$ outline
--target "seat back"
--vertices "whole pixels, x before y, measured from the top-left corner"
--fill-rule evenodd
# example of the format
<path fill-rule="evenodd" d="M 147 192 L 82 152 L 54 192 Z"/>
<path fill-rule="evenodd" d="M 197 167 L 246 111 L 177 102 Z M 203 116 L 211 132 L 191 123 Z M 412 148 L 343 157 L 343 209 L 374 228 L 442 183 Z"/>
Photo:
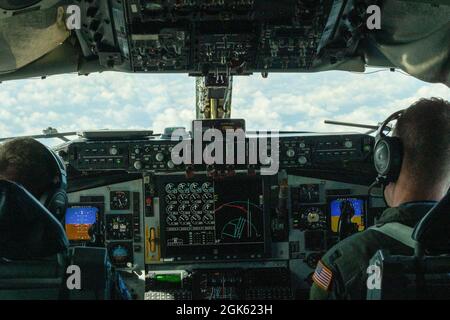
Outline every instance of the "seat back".
<path fill-rule="evenodd" d="M 450 191 L 436 206 L 432 208 L 416 226 L 412 235 L 412 237 L 420 246 L 418 254 L 422 254 L 426 253 L 431 254 L 450 254 Z"/>
<path fill-rule="evenodd" d="M 111 299 L 111 295 L 113 279 L 113 271 L 105 248 L 77 247 L 69 248 L 69 243 L 64 230 L 59 221 L 32 195 L 22 187 L 10 181 L 0 180 L 0 300 L 57 299 L 92 300 L 100 300 Z M 70 266 L 76 266 L 79 271 L 80 288 L 70 288 L 67 284 L 72 274 Z"/>
<path fill-rule="evenodd" d="M 4 260 L 0 261 L 0 300 L 56 300 L 61 298 L 63 294 L 66 266 L 65 259 L 58 255 L 44 259 L 29 261 L 10 261 Z"/>
<path fill-rule="evenodd" d="M 450 193 L 449 193 L 422 218 L 411 233 L 411 240 L 416 243 L 414 256 L 407 256 L 391 255 L 388 251 L 380 250 L 373 256 L 369 268 L 373 273 L 369 274 L 367 300 L 413 299 L 450 299 Z"/>
<path fill-rule="evenodd" d="M 22 187 L 10 181 L 0 180 L 0 299 L 58 299 L 61 294 L 67 263 L 68 241 L 62 226 L 43 205 Z"/>

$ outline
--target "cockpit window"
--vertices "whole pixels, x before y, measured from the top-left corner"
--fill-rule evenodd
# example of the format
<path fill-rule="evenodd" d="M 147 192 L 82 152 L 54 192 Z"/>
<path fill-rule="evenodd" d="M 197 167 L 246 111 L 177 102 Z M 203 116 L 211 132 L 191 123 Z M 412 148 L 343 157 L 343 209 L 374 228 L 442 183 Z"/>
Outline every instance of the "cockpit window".
<path fill-rule="evenodd" d="M 191 120 L 195 118 L 195 79 L 184 75 L 134 75 L 108 72 L 84 77 L 69 74 L 49 77 L 44 80 L 35 79 L 4 82 L 0 87 L 2 106 L 0 113 L 0 133 L 2 137 L 37 134 L 49 127 L 55 128 L 60 132 L 76 131 L 94 129 L 151 129 L 156 133 L 161 133 L 166 126 L 178 126 L 191 127 Z M 233 87 L 232 117 L 246 119 L 248 130 L 310 131 L 317 132 L 352 131 L 366 131 L 363 129 L 324 125 L 324 120 L 375 124 L 381 121 L 385 115 L 405 107 L 422 97 L 438 96 L 449 99 L 450 93 L 445 85 L 425 83 L 399 71 L 394 72 L 384 69 L 370 69 L 364 74 L 334 71 L 309 74 L 270 74 L 267 80 L 258 75 L 235 77 Z"/>

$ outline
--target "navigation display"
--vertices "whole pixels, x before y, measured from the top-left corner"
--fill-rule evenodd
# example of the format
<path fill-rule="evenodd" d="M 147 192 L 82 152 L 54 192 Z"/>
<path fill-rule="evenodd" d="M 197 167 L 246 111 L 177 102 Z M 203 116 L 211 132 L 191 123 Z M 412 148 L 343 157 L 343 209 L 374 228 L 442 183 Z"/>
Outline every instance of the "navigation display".
<path fill-rule="evenodd" d="M 162 232 L 165 257 L 198 258 L 207 257 L 235 259 L 243 257 L 250 258 L 262 257 L 265 246 L 265 229 L 262 183 L 260 178 L 248 178 L 242 179 L 222 180 L 218 181 L 210 180 L 199 180 L 188 182 L 169 181 L 161 184 L 161 202 Z"/>

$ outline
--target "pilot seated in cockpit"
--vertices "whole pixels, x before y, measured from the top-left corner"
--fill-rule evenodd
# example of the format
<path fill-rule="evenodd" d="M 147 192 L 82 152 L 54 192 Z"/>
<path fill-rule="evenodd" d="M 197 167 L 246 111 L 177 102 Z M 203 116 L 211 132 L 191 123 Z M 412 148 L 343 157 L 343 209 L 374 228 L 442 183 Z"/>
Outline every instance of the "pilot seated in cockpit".
<path fill-rule="evenodd" d="M 65 166 L 61 159 L 51 150 L 36 140 L 31 138 L 15 138 L 0 145 L 0 179 L 11 181 L 23 186 L 27 190 L 48 209 L 59 222 L 63 222 L 67 205 L 67 186 Z M 110 297 L 113 299 L 127 300 L 132 298 L 120 275 L 114 271 L 109 281 L 112 283 L 107 287 L 111 288 Z"/>
<path fill-rule="evenodd" d="M 47 191 L 51 189 L 53 185 L 61 183 L 57 174 L 58 170 L 57 165 L 49 150 L 39 142 L 31 138 L 15 138 L 0 145 L 0 178 L 12 181 L 21 185 L 31 193 L 37 199 L 42 201 L 44 206 L 46 201 L 44 198 Z M 61 217 L 57 217 L 59 221 Z"/>
<path fill-rule="evenodd" d="M 376 225 L 381 226 L 392 222 L 396 222 L 413 228 L 426 213 L 447 194 L 450 186 L 450 102 L 440 99 L 433 98 L 420 100 L 404 111 L 398 113 L 398 120 L 393 135 L 398 138 L 397 148 L 398 172 L 389 175 L 384 181 L 384 196 L 389 208 L 385 210 Z M 363 232 L 355 234 L 341 241 L 327 252 L 319 262 L 313 277 L 313 283 L 310 293 L 310 299 L 366 299 L 369 260 L 380 249 L 390 250 L 391 254 L 412 255 L 412 249 L 387 235 L 372 229 Z M 389 167 L 395 159 L 390 159 L 391 163 L 387 163 L 386 167 L 377 169 L 378 172 Z"/>

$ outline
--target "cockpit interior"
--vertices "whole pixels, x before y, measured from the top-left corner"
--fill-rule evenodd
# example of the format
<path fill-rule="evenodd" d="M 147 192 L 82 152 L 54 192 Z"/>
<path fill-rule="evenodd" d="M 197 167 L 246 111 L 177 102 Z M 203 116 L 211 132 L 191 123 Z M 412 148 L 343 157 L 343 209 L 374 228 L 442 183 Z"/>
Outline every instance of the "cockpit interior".
<path fill-rule="evenodd" d="M 98 73 L 183 74 L 195 77 L 195 117 L 188 128 L 175 127 L 168 123 L 162 133 L 147 129 L 84 130 L 77 132 L 60 132 L 51 128 L 38 135 L 28 135 L 45 142 L 49 138 L 59 140 L 50 147 L 62 161 L 67 182 L 67 205 L 59 222 L 21 186 L 0 180 L 0 198 L 4 202 L 0 216 L 0 256 L 17 257 L 0 263 L 0 299 L 79 299 L 111 300 L 123 295 L 133 300 L 308 300 L 317 264 L 329 249 L 346 238 L 372 227 L 387 207 L 381 186 L 373 186 L 378 174 L 374 164 L 375 134 L 380 124 L 329 123 L 346 126 L 341 132 L 323 133 L 304 131 L 269 131 L 247 129 L 248 119 L 233 118 L 233 79 L 259 74 L 265 79 L 273 73 L 323 73 L 327 71 L 364 72 L 367 67 L 386 68 L 399 71 L 425 82 L 450 86 L 450 5 L 447 1 L 367 0 L 153 0 L 30 0 L 24 1 L 0 0 L 0 83 L 31 78 L 41 81 L 56 75 L 73 73 L 83 76 Z M 44 231 L 43 243 L 36 243 L 31 235 Z M 75 276 L 80 271 L 81 290 Z M 2 142 L 14 137 L 2 137 Z M 24 259 L 30 255 L 39 259 Z"/>

